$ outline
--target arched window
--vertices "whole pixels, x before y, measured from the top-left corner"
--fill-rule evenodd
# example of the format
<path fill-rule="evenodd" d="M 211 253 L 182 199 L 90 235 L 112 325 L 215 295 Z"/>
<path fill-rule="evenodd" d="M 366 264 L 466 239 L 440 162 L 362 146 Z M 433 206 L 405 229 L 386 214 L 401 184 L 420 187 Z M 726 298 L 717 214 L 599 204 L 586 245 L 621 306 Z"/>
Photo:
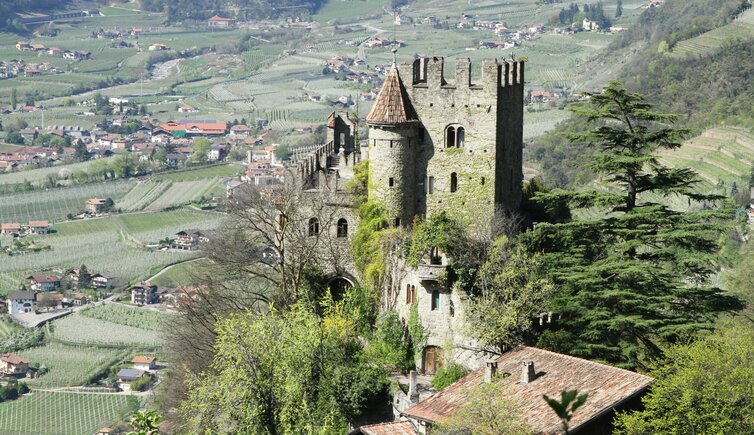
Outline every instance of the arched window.
<path fill-rule="evenodd" d="M 457 174 L 453 172 L 450 177 L 450 192 L 452 193 L 456 192 L 458 187 L 458 183 Z"/>
<path fill-rule="evenodd" d="M 458 127 L 456 130 L 457 138 L 456 143 L 459 148 L 464 146 L 465 136 L 465 129 L 462 127 Z"/>
<path fill-rule="evenodd" d="M 413 285 L 411 285 L 411 303 L 414 303 L 416 300 L 416 287 Z"/>
<path fill-rule="evenodd" d="M 411 285 L 407 284 L 406 291 L 406 304 L 411 304 L 412 302 L 412 296 Z"/>
<path fill-rule="evenodd" d="M 344 238 L 348 236 L 348 223 L 346 219 L 342 218 L 338 220 L 337 225 L 337 237 L 342 238 Z"/>
<path fill-rule="evenodd" d="M 308 227 L 308 232 L 309 236 L 314 236 L 318 235 L 320 230 L 318 218 L 314 217 L 309 220 Z"/>
<path fill-rule="evenodd" d="M 451 148 L 456 146 L 456 131 L 455 127 L 451 126 L 446 129 L 446 148 Z"/>
<path fill-rule="evenodd" d="M 432 293 L 431 302 L 431 309 L 432 311 L 439 310 L 440 308 L 440 294 L 438 290 L 434 290 Z"/>

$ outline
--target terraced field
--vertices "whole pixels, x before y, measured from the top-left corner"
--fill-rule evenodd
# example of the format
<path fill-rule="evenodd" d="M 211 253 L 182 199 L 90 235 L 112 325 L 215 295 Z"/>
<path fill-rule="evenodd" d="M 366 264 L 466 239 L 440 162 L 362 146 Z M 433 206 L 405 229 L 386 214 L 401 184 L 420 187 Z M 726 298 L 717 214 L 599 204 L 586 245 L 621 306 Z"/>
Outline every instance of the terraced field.
<path fill-rule="evenodd" d="M 45 392 L 40 391 L 16 400 L 0 404 L 0 435 L 21 435 L 25 434 L 46 435 L 80 435 L 93 433 L 102 427 L 123 420 L 141 406 L 137 398 L 122 395 L 66 393 L 62 392 Z"/>
<path fill-rule="evenodd" d="M 674 56 L 681 57 L 689 56 L 694 57 L 713 53 L 718 49 L 727 41 L 735 39 L 749 39 L 754 38 L 754 9 L 750 8 L 742 13 L 732 22 L 726 25 L 712 30 L 696 37 L 680 42 L 674 47 L 672 52 Z"/>
<path fill-rule="evenodd" d="M 116 202 L 115 207 L 125 212 L 141 211 L 150 204 L 166 191 L 172 183 L 168 181 L 148 180 L 150 181 L 140 181 L 119 200 Z"/>
<path fill-rule="evenodd" d="M 706 131 L 701 135 L 685 142 L 683 146 L 677 150 L 666 152 L 661 155 L 663 163 L 675 167 L 689 167 L 697 171 L 704 180 L 716 186 L 721 180 L 728 188 L 734 181 L 741 185 L 741 179 L 748 175 L 754 163 L 754 134 L 745 129 L 732 127 L 718 127 Z"/>
<path fill-rule="evenodd" d="M 53 221 L 58 221 L 66 218 L 67 214 L 77 214 L 84 211 L 86 200 L 90 198 L 118 198 L 129 190 L 134 182 L 125 180 L 86 184 L 69 187 L 10 194 L 6 195 L 0 195 L 0 222 L 19 222 L 43 219 Z"/>
<path fill-rule="evenodd" d="M 144 210 L 149 211 L 158 211 L 187 204 L 197 200 L 210 193 L 214 188 L 220 184 L 222 179 L 218 177 L 207 179 L 202 179 L 191 181 L 183 181 L 173 182 L 168 189 L 164 190 L 162 194 L 146 207 Z"/>
<path fill-rule="evenodd" d="M 93 377 L 125 356 L 125 351 L 113 349 L 99 349 L 94 354 L 91 348 L 53 343 L 43 346 L 34 348 L 19 352 L 20 355 L 34 363 L 46 366 L 49 371 L 44 375 L 38 378 L 27 380 L 28 384 L 33 387 L 44 388 L 84 385 Z"/>

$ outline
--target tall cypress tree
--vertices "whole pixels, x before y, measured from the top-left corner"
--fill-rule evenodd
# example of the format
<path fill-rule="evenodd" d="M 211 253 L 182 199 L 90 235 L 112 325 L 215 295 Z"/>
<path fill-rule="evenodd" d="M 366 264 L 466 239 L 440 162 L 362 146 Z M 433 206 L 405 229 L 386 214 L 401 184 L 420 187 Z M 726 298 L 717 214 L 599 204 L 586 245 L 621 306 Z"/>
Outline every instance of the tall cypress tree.
<path fill-rule="evenodd" d="M 654 155 L 658 150 L 677 148 L 688 131 L 671 126 L 677 116 L 655 112 L 641 95 L 628 92 L 617 82 L 612 82 L 599 94 L 592 94 L 590 102 L 572 109 L 576 116 L 583 117 L 596 126 L 593 130 L 571 135 L 572 140 L 597 149 L 589 168 L 602 176 L 607 189 L 577 192 L 558 190 L 539 195 L 538 199 L 546 204 L 557 204 L 567 200 L 572 207 L 604 210 L 604 216 L 588 220 L 576 220 L 560 224 L 542 224 L 523 237 L 531 250 L 544 253 L 547 272 L 559 287 L 550 307 L 561 315 L 557 329 L 545 332 L 539 339 L 540 345 L 584 357 L 603 360 L 627 367 L 638 367 L 645 358 L 659 355 L 661 344 L 710 328 L 717 314 L 740 307 L 740 302 L 712 284 L 710 278 L 717 270 L 715 255 L 724 220 L 732 217 L 732 211 L 715 207 L 722 197 L 697 193 L 698 177 L 690 168 L 665 168 Z M 664 197 L 677 195 L 687 198 L 692 207 L 685 211 L 675 210 L 659 201 Z"/>

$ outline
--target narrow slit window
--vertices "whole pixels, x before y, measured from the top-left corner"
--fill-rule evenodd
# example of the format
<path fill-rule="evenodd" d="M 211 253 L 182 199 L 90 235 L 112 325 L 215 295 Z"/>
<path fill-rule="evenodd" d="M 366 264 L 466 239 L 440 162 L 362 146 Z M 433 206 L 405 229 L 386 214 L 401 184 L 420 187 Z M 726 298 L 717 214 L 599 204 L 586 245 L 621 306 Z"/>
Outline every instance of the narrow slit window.
<path fill-rule="evenodd" d="M 457 175 L 454 171 L 454 173 L 451 173 L 450 182 L 450 191 L 451 193 L 455 193 L 457 191 L 458 187 L 458 180 Z"/>

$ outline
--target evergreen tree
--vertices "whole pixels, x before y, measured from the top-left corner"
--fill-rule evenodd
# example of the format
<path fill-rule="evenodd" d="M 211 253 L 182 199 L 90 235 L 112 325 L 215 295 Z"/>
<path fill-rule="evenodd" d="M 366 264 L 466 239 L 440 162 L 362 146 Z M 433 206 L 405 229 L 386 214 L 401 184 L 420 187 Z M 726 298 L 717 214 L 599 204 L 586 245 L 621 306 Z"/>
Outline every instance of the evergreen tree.
<path fill-rule="evenodd" d="M 11 95 L 10 99 L 12 110 L 16 110 L 18 102 L 17 92 L 17 88 L 12 88 L 11 91 Z"/>
<path fill-rule="evenodd" d="M 616 10 L 615 17 L 618 18 L 622 16 L 623 11 L 622 0 L 617 0 Z"/>
<path fill-rule="evenodd" d="M 83 141 L 79 139 L 75 147 L 75 156 L 78 160 L 82 161 L 86 161 L 89 160 L 90 156 L 86 146 Z"/>
<path fill-rule="evenodd" d="M 714 203 L 722 197 L 698 194 L 693 189 L 699 178 L 692 170 L 685 168 L 665 168 L 653 155 L 658 149 L 676 149 L 688 131 L 670 126 L 677 116 L 655 112 L 641 95 L 628 92 L 617 82 L 611 82 L 602 93 L 591 95 L 591 102 L 573 109 L 574 113 L 596 125 L 595 130 L 572 134 L 571 139 L 597 148 L 589 169 L 603 176 L 609 190 L 573 192 L 558 190 L 538 195 L 539 200 L 552 204 L 568 201 L 575 208 L 601 207 L 607 210 L 602 219 L 574 221 L 560 224 L 542 224 L 523 238 L 533 252 L 544 252 L 545 270 L 560 288 L 551 302 L 551 308 L 561 314 L 557 329 L 544 332 L 539 339 L 539 345 L 572 354 L 628 367 L 641 365 L 643 358 L 660 355 L 660 344 L 709 328 L 718 313 L 740 307 L 740 301 L 713 285 L 708 278 L 718 270 L 714 258 L 721 229 L 721 220 L 732 218 L 732 210 L 714 209 Z M 681 212 L 650 200 L 661 195 L 677 195 L 703 203 L 704 207 Z"/>

